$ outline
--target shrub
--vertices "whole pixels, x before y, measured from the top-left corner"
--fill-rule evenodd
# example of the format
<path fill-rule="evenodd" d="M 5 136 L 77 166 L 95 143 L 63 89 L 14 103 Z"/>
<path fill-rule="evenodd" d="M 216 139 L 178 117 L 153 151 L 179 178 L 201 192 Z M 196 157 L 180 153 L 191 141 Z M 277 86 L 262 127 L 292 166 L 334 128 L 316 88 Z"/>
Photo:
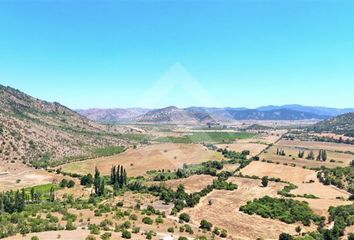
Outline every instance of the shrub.
<path fill-rule="evenodd" d="M 38 240 L 40 239 L 36 236 L 32 236 L 31 239 L 32 240 Z"/>
<path fill-rule="evenodd" d="M 190 221 L 190 217 L 187 213 L 183 213 L 179 215 L 179 220 L 186 222 L 189 222 Z"/>
<path fill-rule="evenodd" d="M 131 233 L 129 231 L 125 230 L 122 232 L 122 238 L 129 239 L 131 239 Z"/>
<path fill-rule="evenodd" d="M 143 223 L 145 224 L 152 225 L 153 224 L 153 220 L 149 217 L 144 217 L 142 220 Z"/>
<path fill-rule="evenodd" d="M 171 233 L 174 233 L 174 228 L 173 227 L 169 227 L 167 231 Z"/>
<path fill-rule="evenodd" d="M 206 220 L 202 220 L 200 223 L 200 228 L 204 230 L 210 231 L 212 228 L 212 224 Z"/>
<path fill-rule="evenodd" d="M 281 233 L 279 236 L 279 240 L 291 240 L 294 238 L 292 236 L 286 233 Z"/>
<path fill-rule="evenodd" d="M 112 234 L 109 232 L 107 232 L 103 234 L 102 233 L 101 238 L 103 240 L 109 240 L 111 238 Z"/>
<path fill-rule="evenodd" d="M 92 235 L 88 235 L 85 239 L 86 240 L 96 240 L 96 237 Z"/>

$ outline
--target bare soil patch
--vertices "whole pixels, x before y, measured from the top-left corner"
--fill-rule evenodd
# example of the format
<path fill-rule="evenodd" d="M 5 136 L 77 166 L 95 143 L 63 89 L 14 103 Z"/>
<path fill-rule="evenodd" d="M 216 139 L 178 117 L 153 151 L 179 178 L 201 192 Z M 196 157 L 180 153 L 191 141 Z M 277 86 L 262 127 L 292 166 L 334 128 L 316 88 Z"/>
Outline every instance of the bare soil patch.
<path fill-rule="evenodd" d="M 145 146 L 135 149 L 129 149 L 124 153 L 117 155 L 108 157 L 104 157 L 78 162 L 63 165 L 62 168 L 65 172 L 73 172 L 82 174 L 93 173 L 96 166 L 104 175 L 110 174 L 111 165 L 123 165 L 127 170 L 129 176 L 135 176 L 144 175 L 146 171 L 159 169 L 172 170 L 183 167 L 183 164 L 201 163 L 210 160 L 219 160 L 223 159 L 222 155 L 217 152 L 209 150 L 201 145 L 197 144 L 179 144 L 168 143 L 164 144 L 156 144 Z"/>

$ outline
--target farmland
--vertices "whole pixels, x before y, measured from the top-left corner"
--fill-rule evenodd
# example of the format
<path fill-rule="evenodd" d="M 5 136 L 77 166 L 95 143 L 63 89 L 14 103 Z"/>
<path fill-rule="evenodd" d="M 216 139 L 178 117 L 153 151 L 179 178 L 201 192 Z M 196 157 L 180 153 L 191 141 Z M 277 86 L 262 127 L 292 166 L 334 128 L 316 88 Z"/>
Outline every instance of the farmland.
<path fill-rule="evenodd" d="M 286 139 L 286 130 L 253 131 L 248 132 L 191 130 L 189 126 L 138 126 L 130 128 L 141 129 L 145 140 L 122 147 L 112 146 L 97 148 L 93 158 L 78 160 L 47 169 L 37 169 L 24 165 L 3 166 L 4 174 L 0 178 L 4 190 L 25 188 L 24 194 L 30 199 L 33 192 L 40 200 L 29 200 L 23 214 L 32 214 L 33 209 L 43 209 L 33 214 L 38 220 L 29 217 L 25 223 L 31 226 L 36 220 L 44 230 L 31 229 L 24 235 L 9 233 L 8 239 L 30 239 L 34 236 L 44 239 L 62 238 L 87 240 L 88 235 L 95 238 L 124 239 L 130 234 L 132 239 L 161 239 L 169 235 L 176 239 L 206 237 L 206 239 L 276 239 L 283 233 L 298 235 L 297 228 L 305 235 L 315 231 L 319 225 L 328 228 L 334 223 L 329 221 L 330 215 L 328 208 L 351 205 L 350 194 L 346 187 L 341 189 L 332 185 L 324 185 L 318 178 L 318 167 L 323 166 L 331 168 L 350 166 L 352 145 Z M 321 150 L 326 150 L 327 161 L 310 160 L 298 157 L 299 151 L 305 151 L 304 155 L 313 150 L 316 154 Z M 291 216 L 284 205 L 292 205 L 294 210 L 303 211 L 311 217 L 310 223 L 299 214 Z M 18 225 L 4 221 L 3 229 L 7 229 Z M 62 202 L 66 203 L 64 210 L 57 207 Z M 14 183 L 16 187 L 7 188 L 7 183 Z M 66 187 L 69 180 L 73 180 L 73 186 Z M 112 166 L 119 167 L 119 171 L 113 170 Z M 56 200 L 52 201 L 52 190 Z M 20 182 L 16 183 L 17 178 L 21 178 Z M 279 154 L 280 148 L 284 155 Z M 37 178 L 31 180 L 31 175 Z"/>

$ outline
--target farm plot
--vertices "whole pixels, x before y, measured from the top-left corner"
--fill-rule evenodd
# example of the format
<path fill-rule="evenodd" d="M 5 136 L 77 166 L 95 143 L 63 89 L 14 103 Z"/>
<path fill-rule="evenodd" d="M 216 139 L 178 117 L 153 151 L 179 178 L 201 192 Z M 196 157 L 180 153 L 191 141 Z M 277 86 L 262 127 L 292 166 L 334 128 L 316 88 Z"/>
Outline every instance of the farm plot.
<path fill-rule="evenodd" d="M 234 142 L 236 143 L 226 144 L 220 144 L 216 146 L 219 148 L 226 149 L 230 151 L 232 151 L 241 152 L 245 150 L 249 150 L 250 152 L 249 157 L 254 156 L 258 154 L 268 146 L 265 144 L 258 143 L 238 142 Z"/>
<path fill-rule="evenodd" d="M 286 145 L 281 145 L 280 143 L 268 149 L 259 156 L 263 160 L 289 164 L 295 164 L 300 166 L 313 167 L 318 167 L 322 166 L 331 167 L 344 166 L 348 166 L 350 162 L 354 159 L 354 155 L 350 154 L 326 150 L 327 154 L 327 161 L 322 161 L 310 160 L 306 159 L 307 155 L 309 154 L 311 150 L 308 150 L 303 147 L 299 146 L 290 147 Z M 283 150 L 286 155 L 277 155 L 277 150 Z M 304 154 L 303 158 L 299 158 L 298 155 L 299 151 L 304 151 Z M 312 150 L 316 157 L 318 154 L 320 149 L 312 149 Z"/>
<path fill-rule="evenodd" d="M 35 169 L 29 167 L 21 163 L 12 163 L 8 164 L 2 163 L 0 166 L 0 191 L 4 191 L 12 189 L 17 189 L 29 187 L 37 185 L 52 183 L 56 178 L 55 176 L 43 170 Z"/>
<path fill-rule="evenodd" d="M 265 176 L 276 178 L 296 184 L 300 184 L 304 182 L 309 182 L 310 180 L 317 181 L 316 172 L 311 170 L 295 167 L 285 166 L 283 165 L 273 164 L 257 161 L 253 161 L 248 166 L 241 170 L 241 173 L 245 175 L 262 177 Z"/>
<path fill-rule="evenodd" d="M 298 187 L 290 192 L 295 195 L 299 195 L 312 194 L 320 199 L 309 199 L 299 198 L 300 200 L 304 200 L 308 202 L 310 206 L 316 213 L 324 216 L 328 216 L 328 206 L 334 206 L 350 204 L 351 202 L 347 201 L 350 195 L 349 193 L 345 191 L 334 186 L 323 185 L 323 184 L 319 182 L 316 176 L 316 172 L 311 170 L 295 167 L 259 162 L 253 162 L 241 171 L 243 174 L 252 176 L 254 175 L 260 177 L 267 176 L 281 179 L 295 184 Z"/>
<path fill-rule="evenodd" d="M 348 151 L 354 153 L 354 145 L 348 144 L 337 143 L 327 142 L 307 141 L 293 140 L 295 141 L 287 140 L 282 140 L 277 143 L 281 146 L 290 147 L 294 147 L 306 149 L 311 149 L 316 150 L 321 149 L 331 151 L 344 152 Z"/>
<path fill-rule="evenodd" d="M 201 201 L 197 206 L 191 209 L 184 211 L 191 215 L 192 222 L 197 225 L 204 218 L 216 226 L 224 228 L 228 230 L 229 234 L 240 239 L 255 239 L 259 238 L 270 239 L 278 239 L 279 233 L 286 232 L 295 234 L 295 228 L 300 224 L 286 224 L 276 220 L 266 219 L 256 215 L 250 215 L 240 212 L 239 208 L 247 203 L 248 201 L 268 195 L 269 196 L 277 196 L 277 191 L 281 190 L 287 184 L 281 183 L 270 182 L 269 186 L 265 188 L 261 186 L 260 180 L 249 179 L 245 178 L 237 178 L 233 177 L 228 180 L 239 185 L 239 189 L 233 191 L 215 190 Z M 306 230 L 310 228 L 301 227 Z"/>
<path fill-rule="evenodd" d="M 61 166 L 63 171 L 82 174 L 93 173 L 96 166 L 103 175 L 108 175 L 112 165 L 123 165 L 127 170 L 129 176 L 136 176 L 143 175 L 148 171 L 160 169 L 173 170 L 183 167 L 183 164 L 201 163 L 210 160 L 219 160 L 223 159 L 222 155 L 218 152 L 212 151 L 198 144 L 178 144 L 167 143 L 163 144 L 156 144 L 144 146 L 136 149 L 129 149 L 124 153 L 117 155 L 108 157 L 104 157 L 78 162 L 68 164 Z"/>
<path fill-rule="evenodd" d="M 211 185 L 216 177 L 213 177 L 209 175 L 192 175 L 191 177 L 185 178 L 180 179 L 170 180 L 163 182 L 165 183 L 167 187 L 171 187 L 173 190 L 177 190 L 177 189 L 179 185 L 183 185 L 187 193 L 199 192 L 209 185 Z M 158 182 L 153 182 L 150 184 L 161 184 Z"/>

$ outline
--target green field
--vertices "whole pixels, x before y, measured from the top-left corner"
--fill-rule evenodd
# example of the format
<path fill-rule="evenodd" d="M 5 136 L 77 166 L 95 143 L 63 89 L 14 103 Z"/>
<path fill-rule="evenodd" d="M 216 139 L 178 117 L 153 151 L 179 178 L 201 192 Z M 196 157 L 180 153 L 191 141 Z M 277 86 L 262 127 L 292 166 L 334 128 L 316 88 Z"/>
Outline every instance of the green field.
<path fill-rule="evenodd" d="M 243 139 L 250 138 L 255 136 L 255 134 L 244 132 L 196 132 L 189 135 L 185 135 L 180 137 L 172 137 L 174 136 L 162 137 L 156 139 L 156 141 L 161 142 L 183 143 L 202 143 L 206 142 L 215 143 L 228 143 L 238 139 Z"/>

